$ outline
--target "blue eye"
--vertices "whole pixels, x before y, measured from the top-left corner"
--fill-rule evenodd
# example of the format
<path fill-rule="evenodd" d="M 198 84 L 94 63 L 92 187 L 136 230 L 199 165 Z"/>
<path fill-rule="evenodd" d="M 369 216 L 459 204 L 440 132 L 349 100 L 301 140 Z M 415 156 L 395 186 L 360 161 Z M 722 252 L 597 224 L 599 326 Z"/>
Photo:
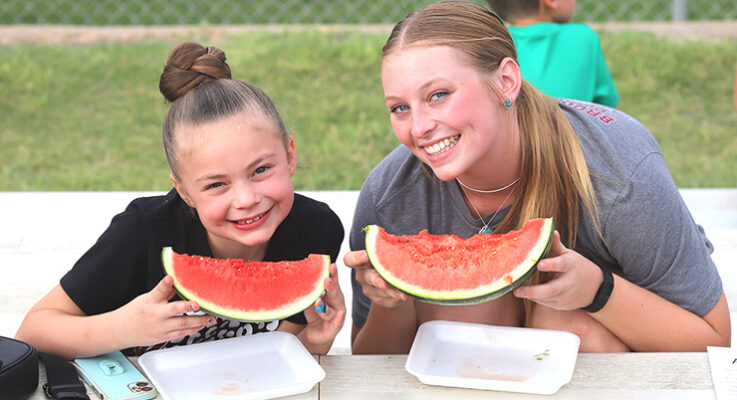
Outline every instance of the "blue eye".
<path fill-rule="evenodd" d="M 399 105 L 392 107 L 390 110 L 391 113 L 403 112 L 409 110 L 409 107 L 406 105 Z"/>
<path fill-rule="evenodd" d="M 217 183 L 213 183 L 207 186 L 207 189 L 214 189 L 223 186 L 223 183 L 221 182 L 215 182 Z"/>
<path fill-rule="evenodd" d="M 254 175 L 262 174 L 266 172 L 269 168 L 268 166 L 260 166 L 254 171 Z"/>
<path fill-rule="evenodd" d="M 447 91 L 439 91 L 434 93 L 429 97 L 432 99 L 439 99 L 445 97 L 449 94 Z"/>

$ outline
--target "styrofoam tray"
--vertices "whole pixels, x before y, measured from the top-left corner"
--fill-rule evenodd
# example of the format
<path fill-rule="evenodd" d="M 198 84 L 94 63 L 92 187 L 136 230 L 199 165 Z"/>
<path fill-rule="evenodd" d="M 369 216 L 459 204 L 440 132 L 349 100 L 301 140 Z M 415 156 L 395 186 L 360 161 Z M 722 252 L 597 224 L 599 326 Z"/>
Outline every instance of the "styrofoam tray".
<path fill-rule="evenodd" d="M 569 332 L 552 330 L 506 327 L 447 321 L 432 321 L 420 325 L 404 368 L 425 384 L 466 388 L 542 394 L 553 394 L 571 380 L 577 357 L 580 343 L 579 337 Z"/>
<path fill-rule="evenodd" d="M 171 400 L 199 400 L 225 397 L 230 400 L 265 399 L 307 392 L 317 383 L 324 379 L 325 372 L 294 335 L 283 332 L 269 332 L 258 334 L 165 349 L 148 352 L 139 357 L 139 364 L 164 399 Z"/>

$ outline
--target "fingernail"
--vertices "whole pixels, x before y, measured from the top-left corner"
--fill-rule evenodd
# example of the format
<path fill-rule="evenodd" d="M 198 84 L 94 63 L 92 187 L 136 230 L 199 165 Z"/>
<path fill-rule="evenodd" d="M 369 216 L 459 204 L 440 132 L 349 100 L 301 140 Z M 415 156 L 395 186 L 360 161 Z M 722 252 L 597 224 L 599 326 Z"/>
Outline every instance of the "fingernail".
<path fill-rule="evenodd" d="M 326 311 L 326 306 L 325 302 L 323 302 L 319 305 L 314 307 L 316 312 L 320 314 L 325 313 Z"/>

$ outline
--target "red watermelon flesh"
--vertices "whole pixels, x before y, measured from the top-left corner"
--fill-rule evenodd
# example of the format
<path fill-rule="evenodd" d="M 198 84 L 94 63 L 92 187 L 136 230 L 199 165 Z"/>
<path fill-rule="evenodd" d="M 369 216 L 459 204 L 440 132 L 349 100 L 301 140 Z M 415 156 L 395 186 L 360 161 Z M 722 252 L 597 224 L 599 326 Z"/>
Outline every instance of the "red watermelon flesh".
<path fill-rule="evenodd" d="M 329 276 L 330 256 L 313 254 L 299 261 L 261 262 L 247 262 L 241 259 L 219 259 L 193 255 L 179 254 L 167 247 L 162 250 L 162 259 L 166 273 L 173 276 L 175 288 L 184 298 L 198 302 L 201 309 L 227 318 L 249 321 L 268 321 L 286 318 L 303 310 L 315 302 L 324 291 L 324 280 Z"/>
<path fill-rule="evenodd" d="M 453 235 L 433 235 L 424 230 L 416 235 L 391 235 L 382 228 L 375 225 L 367 227 L 366 246 L 370 261 L 376 270 L 388 283 L 413 296 L 430 302 L 466 304 L 482 302 L 498 297 L 514 289 L 534 273 L 534 267 L 548 250 L 553 235 L 553 223 L 551 218 L 530 220 L 522 229 L 503 234 L 479 234 L 466 239 Z"/>

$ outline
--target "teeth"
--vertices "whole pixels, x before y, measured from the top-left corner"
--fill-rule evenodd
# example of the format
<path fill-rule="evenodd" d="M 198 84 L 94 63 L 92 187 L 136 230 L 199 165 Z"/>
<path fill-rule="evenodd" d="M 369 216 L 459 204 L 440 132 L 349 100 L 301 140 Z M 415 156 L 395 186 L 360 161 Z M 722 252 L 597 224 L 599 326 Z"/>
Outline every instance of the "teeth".
<path fill-rule="evenodd" d="M 252 219 L 246 219 L 245 221 L 241 220 L 240 220 L 235 223 L 241 225 L 246 224 L 250 224 L 259 220 L 263 217 L 263 214 Z"/>
<path fill-rule="evenodd" d="M 426 152 L 431 155 L 437 154 L 448 149 L 458 141 L 459 136 L 453 136 L 455 137 L 445 139 L 434 144 L 435 145 L 425 147 Z"/>

